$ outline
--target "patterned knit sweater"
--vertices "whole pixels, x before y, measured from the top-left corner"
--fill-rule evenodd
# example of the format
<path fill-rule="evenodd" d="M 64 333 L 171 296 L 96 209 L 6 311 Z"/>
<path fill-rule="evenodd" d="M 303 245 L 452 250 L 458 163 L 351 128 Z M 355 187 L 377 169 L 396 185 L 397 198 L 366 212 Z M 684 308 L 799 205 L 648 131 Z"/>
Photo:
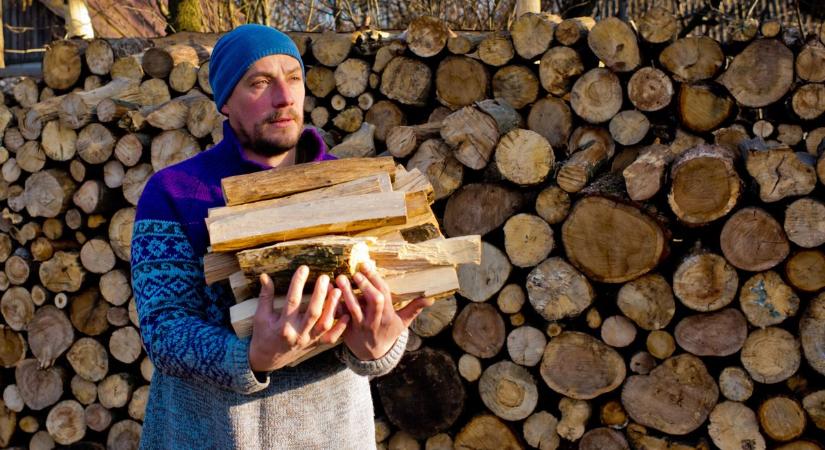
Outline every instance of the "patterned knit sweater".
<path fill-rule="evenodd" d="M 249 338 L 238 339 L 230 329 L 228 309 L 235 301 L 222 285 L 206 285 L 203 272 L 203 256 L 209 243 L 204 220 L 208 208 L 224 206 L 219 180 L 225 177 L 257 171 L 267 168 L 245 158 L 231 127 L 224 125 L 224 140 L 214 147 L 190 159 L 160 171 L 151 177 L 138 204 L 131 248 L 133 285 L 144 346 L 156 369 L 152 379 L 141 440 L 142 449 L 364 449 L 375 448 L 373 408 L 368 377 L 386 374 L 397 364 L 405 348 L 407 333 L 402 334 L 387 355 L 376 361 L 360 361 L 343 346 L 315 357 L 293 368 L 285 368 L 266 374 L 253 374 L 248 363 Z M 298 144 L 299 155 L 305 160 L 332 159 L 317 131 L 306 129 Z"/>

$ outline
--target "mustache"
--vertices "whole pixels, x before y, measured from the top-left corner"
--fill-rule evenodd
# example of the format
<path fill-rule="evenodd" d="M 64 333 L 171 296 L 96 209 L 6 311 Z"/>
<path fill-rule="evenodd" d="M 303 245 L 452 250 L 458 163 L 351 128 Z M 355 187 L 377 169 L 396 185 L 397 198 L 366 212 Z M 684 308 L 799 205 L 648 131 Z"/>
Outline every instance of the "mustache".
<path fill-rule="evenodd" d="M 298 114 L 295 110 L 291 109 L 287 109 L 274 112 L 265 118 L 264 123 L 274 123 L 279 120 L 286 118 L 288 118 L 298 122 L 299 118 Z"/>

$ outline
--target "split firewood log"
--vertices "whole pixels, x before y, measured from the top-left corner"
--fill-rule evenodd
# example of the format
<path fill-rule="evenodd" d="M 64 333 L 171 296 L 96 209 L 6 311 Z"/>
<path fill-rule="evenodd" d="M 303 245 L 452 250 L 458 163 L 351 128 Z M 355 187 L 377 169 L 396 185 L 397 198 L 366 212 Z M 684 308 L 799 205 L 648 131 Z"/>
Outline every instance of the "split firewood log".
<path fill-rule="evenodd" d="M 790 148 L 774 148 L 766 150 L 748 150 L 746 160 L 746 167 L 748 172 L 758 184 L 760 189 L 759 195 L 761 200 L 766 203 L 774 202 L 790 196 L 796 196 L 809 194 L 816 187 L 817 179 L 814 166 L 806 162 Z"/>

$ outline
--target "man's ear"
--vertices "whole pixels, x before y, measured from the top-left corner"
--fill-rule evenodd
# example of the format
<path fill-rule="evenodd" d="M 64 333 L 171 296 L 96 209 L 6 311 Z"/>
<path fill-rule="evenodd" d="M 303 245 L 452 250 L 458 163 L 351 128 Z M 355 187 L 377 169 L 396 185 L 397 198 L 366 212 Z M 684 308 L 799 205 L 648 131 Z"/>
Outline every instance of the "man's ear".
<path fill-rule="evenodd" d="M 225 104 L 221 107 L 220 112 L 228 117 L 230 115 L 228 114 L 229 108 L 227 103 L 223 103 Z"/>

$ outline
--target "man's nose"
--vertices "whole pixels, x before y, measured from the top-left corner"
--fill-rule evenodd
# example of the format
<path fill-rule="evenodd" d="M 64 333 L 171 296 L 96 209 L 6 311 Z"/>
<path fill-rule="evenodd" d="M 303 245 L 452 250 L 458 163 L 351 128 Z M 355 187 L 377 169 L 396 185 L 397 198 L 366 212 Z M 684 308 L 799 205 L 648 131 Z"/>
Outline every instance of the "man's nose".
<path fill-rule="evenodd" d="M 290 106 L 294 103 L 294 99 L 288 83 L 282 78 L 276 78 L 271 85 L 271 98 L 273 106 L 278 107 Z"/>

